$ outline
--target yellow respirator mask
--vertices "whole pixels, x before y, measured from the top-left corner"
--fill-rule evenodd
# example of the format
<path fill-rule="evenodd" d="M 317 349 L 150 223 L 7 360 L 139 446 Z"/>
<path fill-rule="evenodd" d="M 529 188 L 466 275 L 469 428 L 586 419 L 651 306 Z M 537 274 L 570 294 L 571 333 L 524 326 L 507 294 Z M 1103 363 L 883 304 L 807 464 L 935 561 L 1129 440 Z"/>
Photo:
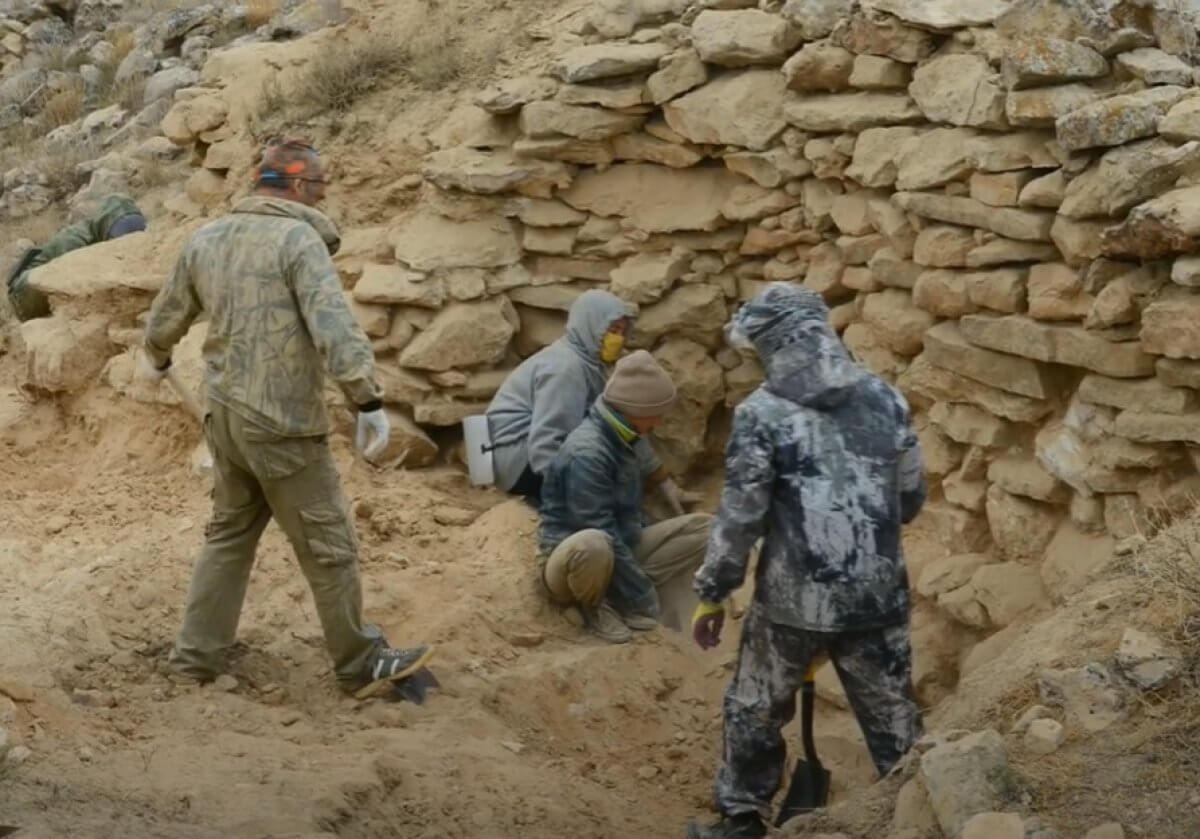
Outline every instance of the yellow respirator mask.
<path fill-rule="evenodd" d="M 607 364 L 615 363 L 619 358 L 624 346 L 625 340 L 623 335 L 612 333 L 605 333 L 601 342 L 600 355 L 601 360 Z"/>

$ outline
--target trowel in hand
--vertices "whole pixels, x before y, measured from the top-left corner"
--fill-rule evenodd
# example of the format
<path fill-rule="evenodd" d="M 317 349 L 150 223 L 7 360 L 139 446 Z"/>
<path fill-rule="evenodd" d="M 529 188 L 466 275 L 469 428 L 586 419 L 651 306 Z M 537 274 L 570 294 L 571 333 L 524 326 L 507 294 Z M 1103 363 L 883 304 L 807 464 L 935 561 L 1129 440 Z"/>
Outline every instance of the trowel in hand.
<path fill-rule="evenodd" d="M 801 721 L 804 758 L 796 763 L 784 801 L 775 823 L 778 828 L 792 818 L 826 806 L 829 795 L 832 773 L 822 765 L 816 753 L 813 731 L 815 696 L 815 674 L 821 660 L 814 658 L 807 670 L 801 692 Z"/>

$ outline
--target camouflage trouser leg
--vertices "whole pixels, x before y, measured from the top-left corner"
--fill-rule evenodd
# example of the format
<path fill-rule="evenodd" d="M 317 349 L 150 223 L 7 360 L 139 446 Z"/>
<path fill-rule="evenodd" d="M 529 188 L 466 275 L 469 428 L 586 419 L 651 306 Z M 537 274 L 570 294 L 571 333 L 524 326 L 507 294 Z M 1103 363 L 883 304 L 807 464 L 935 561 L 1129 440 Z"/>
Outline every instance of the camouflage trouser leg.
<path fill-rule="evenodd" d="M 787 749 L 781 731 L 795 716 L 796 696 L 812 658 L 826 653 L 833 661 L 879 773 L 886 774 L 918 738 L 922 721 L 911 689 L 911 654 L 907 624 L 861 633 L 834 634 L 816 633 L 768 622 L 753 605 L 744 622 L 737 668 L 724 700 L 724 743 L 715 786 L 716 807 L 726 815 L 756 812 L 765 819 L 770 817 L 771 800 L 781 785 Z"/>
<path fill-rule="evenodd" d="M 293 546 L 301 571 L 307 579 L 337 677 L 345 682 L 357 680 L 382 641 L 378 630 L 364 623 L 358 566 L 358 542 L 334 461 L 325 441 L 311 438 L 281 438 L 250 423 L 220 404 L 210 404 L 204 428 L 214 462 L 214 503 L 205 544 L 195 564 L 182 623 L 170 661 L 177 671 L 200 679 L 209 678 L 219 673 L 221 653 L 234 642 L 258 542 L 268 522 L 273 518 Z"/>
<path fill-rule="evenodd" d="M 28 282 L 29 272 L 23 272 L 8 286 L 8 299 L 18 320 L 23 322 L 36 318 L 49 316 L 51 312 L 48 300 L 46 296 L 32 287 Z"/>

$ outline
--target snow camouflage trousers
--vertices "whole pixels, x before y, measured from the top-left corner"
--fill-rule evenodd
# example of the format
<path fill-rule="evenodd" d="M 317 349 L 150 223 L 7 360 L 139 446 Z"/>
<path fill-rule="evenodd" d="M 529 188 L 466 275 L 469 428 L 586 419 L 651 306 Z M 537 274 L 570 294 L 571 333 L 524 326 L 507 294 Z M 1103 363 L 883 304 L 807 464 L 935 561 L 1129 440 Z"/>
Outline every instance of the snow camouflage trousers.
<path fill-rule="evenodd" d="M 787 748 L 781 731 L 795 716 L 799 691 L 811 659 L 826 654 L 833 661 L 849 702 L 857 718 L 877 770 L 882 776 L 893 768 L 921 735 L 922 723 L 911 685 L 911 649 L 908 623 L 863 632 L 817 633 L 769 622 L 754 605 L 745 617 L 736 671 L 724 697 L 724 742 L 715 785 L 716 806 L 725 816 L 757 811 L 765 820 L 770 817 L 770 802 L 782 783 Z M 819 714 L 813 729 L 819 734 Z"/>

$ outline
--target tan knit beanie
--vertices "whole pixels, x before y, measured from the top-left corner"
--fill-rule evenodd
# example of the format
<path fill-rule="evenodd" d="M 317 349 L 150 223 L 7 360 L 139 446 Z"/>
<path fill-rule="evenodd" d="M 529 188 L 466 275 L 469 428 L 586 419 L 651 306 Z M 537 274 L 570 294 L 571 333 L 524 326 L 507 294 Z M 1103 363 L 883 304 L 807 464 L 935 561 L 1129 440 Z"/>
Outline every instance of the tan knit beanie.
<path fill-rule="evenodd" d="M 671 379 L 647 350 L 638 350 L 617 361 L 614 371 L 607 384 L 603 395 L 606 402 L 623 415 L 630 417 L 644 417 L 662 415 L 676 400 L 676 389 Z"/>

